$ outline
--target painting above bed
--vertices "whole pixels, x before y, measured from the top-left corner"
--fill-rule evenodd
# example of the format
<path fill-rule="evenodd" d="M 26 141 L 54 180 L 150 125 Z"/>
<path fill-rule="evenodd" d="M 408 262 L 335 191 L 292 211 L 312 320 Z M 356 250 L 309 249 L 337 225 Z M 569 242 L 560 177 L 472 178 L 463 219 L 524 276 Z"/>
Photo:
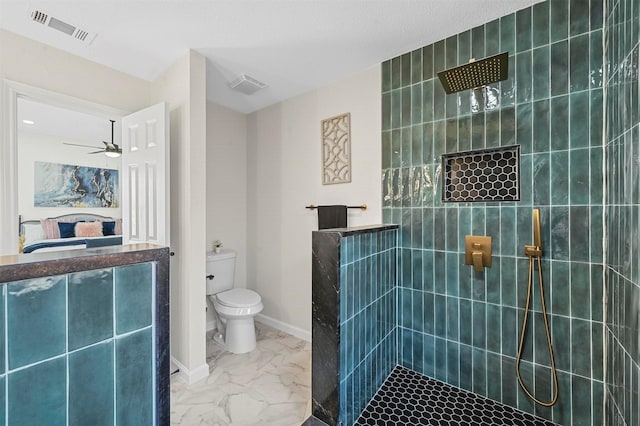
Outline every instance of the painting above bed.
<path fill-rule="evenodd" d="M 118 170 L 112 169 L 42 162 L 36 161 L 34 165 L 35 170 L 34 183 L 34 207 L 56 207 L 105 208 L 119 208 L 119 187 Z"/>

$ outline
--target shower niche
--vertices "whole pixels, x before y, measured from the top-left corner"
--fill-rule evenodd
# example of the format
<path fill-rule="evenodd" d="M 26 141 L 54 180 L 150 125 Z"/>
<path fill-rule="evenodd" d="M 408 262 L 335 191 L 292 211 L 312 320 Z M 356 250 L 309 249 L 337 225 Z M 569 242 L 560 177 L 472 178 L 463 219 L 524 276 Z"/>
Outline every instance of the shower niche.
<path fill-rule="evenodd" d="M 442 202 L 487 202 L 520 201 L 520 145 L 513 145 L 504 147 L 444 154 L 442 156 L 442 168 L 443 172 L 442 189 Z"/>

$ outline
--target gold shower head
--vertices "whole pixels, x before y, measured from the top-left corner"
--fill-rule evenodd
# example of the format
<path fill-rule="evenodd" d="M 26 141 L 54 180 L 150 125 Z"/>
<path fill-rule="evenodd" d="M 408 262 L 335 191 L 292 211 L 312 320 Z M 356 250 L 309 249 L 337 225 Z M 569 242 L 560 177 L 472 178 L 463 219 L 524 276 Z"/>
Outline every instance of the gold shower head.
<path fill-rule="evenodd" d="M 467 64 L 441 71 L 437 74 L 447 95 L 448 94 L 484 86 L 500 81 L 508 79 L 508 52 L 504 52 L 499 54 L 476 61 L 472 61 Z"/>

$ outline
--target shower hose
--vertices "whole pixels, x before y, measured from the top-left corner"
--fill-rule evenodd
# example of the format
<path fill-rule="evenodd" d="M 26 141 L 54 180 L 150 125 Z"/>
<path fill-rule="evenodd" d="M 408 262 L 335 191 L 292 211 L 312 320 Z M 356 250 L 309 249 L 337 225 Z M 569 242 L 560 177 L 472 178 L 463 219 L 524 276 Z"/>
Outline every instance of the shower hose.
<path fill-rule="evenodd" d="M 530 399 L 543 406 L 550 407 L 557 403 L 558 395 L 558 382 L 550 333 L 550 329 L 547 318 L 543 285 L 543 280 L 541 264 L 541 251 L 539 247 L 527 246 L 525 252 L 529 258 L 528 289 L 525 309 L 516 362 L 516 372 L 518 383 Z M 533 289 L 534 267 L 534 258 L 537 259 L 539 284 L 542 310 L 550 359 L 553 378 L 553 398 L 548 402 L 538 400 L 526 387 L 520 375 L 520 366 L 528 319 L 528 314 L 530 309 L 531 297 Z"/>

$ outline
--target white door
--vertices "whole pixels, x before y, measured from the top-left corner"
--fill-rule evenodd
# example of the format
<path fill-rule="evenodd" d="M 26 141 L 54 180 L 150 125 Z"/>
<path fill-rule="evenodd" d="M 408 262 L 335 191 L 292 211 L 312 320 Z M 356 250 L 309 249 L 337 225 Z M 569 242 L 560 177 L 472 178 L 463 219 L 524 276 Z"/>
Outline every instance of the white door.
<path fill-rule="evenodd" d="M 122 180 L 123 244 L 146 242 L 166 246 L 170 244 L 169 237 L 169 130 L 168 109 L 166 103 L 160 103 L 129 115 L 122 119 Z"/>

